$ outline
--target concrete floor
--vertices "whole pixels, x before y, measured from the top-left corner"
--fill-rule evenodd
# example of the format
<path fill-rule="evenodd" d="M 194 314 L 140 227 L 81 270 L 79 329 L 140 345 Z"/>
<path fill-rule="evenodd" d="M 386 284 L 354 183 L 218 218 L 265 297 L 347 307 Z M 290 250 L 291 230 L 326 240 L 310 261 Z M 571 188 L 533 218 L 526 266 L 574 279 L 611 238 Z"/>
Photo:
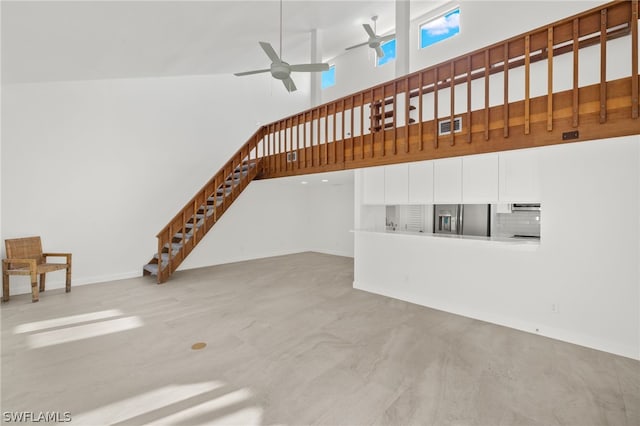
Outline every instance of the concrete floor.
<path fill-rule="evenodd" d="M 168 283 L 159 286 L 146 277 L 72 288 L 70 295 L 58 289 L 43 293 L 39 303 L 31 304 L 29 295 L 16 296 L 2 307 L 2 421 L 7 421 L 7 414 L 37 416 L 57 414 L 61 420 L 68 414 L 76 425 L 198 424 L 453 425 L 640 425 L 640 365 L 637 361 L 359 291 L 352 288 L 354 260 L 313 252 L 179 272 Z M 208 344 L 201 351 L 190 348 L 196 341 Z"/>

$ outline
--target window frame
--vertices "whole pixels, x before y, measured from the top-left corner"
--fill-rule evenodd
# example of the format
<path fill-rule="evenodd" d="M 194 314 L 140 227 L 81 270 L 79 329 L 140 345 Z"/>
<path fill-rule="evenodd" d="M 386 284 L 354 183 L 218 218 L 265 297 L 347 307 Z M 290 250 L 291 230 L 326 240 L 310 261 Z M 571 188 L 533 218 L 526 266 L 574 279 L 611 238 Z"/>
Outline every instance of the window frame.
<path fill-rule="evenodd" d="M 425 49 L 450 39 L 460 34 L 461 30 L 460 20 L 458 23 L 457 32 L 423 46 L 423 27 L 428 24 L 439 19 L 443 18 L 452 13 L 457 11 L 458 15 L 461 15 L 461 4 L 451 4 L 442 11 L 437 12 L 423 20 L 418 26 L 418 46 L 419 50 Z"/>
<path fill-rule="evenodd" d="M 330 64 L 329 69 L 321 72 L 321 82 L 320 86 L 321 90 L 323 90 L 327 89 L 336 85 L 336 69 L 335 64 Z M 332 81 L 329 85 L 325 85 L 325 75 L 329 75 L 324 73 L 332 73 Z"/>
<path fill-rule="evenodd" d="M 397 59 L 397 38 L 393 38 L 393 39 L 387 41 L 383 43 L 382 42 L 380 46 L 382 49 L 382 46 L 386 45 L 393 42 L 394 43 L 393 52 L 393 57 L 391 58 L 387 58 L 387 54 L 385 51 L 385 56 L 380 58 L 379 58 L 376 53 L 376 58 L 375 63 L 376 67 L 380 67 L 385 65 L 388 63 Z M 380 63 L 381 58 L 385 62 L 381 63 Z"/>

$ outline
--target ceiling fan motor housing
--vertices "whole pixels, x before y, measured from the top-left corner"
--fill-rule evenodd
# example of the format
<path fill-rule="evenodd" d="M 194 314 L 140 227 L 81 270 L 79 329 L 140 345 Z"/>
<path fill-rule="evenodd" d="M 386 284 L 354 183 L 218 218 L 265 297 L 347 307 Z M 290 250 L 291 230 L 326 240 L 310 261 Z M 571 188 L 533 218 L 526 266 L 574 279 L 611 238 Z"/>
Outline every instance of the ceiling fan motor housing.
<path fill-rule="evenodd" d="M 285 62 L 282 62 L 278 63 L 272 63 L 271 66 L 271 73 L 274 78 L 282 80 L 289 78 L 290 72 L 289 64 Z"/>

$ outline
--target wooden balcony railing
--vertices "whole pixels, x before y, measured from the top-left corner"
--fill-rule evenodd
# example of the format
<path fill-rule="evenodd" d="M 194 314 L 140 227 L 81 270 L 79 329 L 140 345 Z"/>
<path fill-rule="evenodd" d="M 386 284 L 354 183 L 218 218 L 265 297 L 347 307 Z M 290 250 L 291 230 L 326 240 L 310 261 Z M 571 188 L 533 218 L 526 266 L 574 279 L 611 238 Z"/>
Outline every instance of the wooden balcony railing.
<path fill-rule="evenodd" d="M 267 178 L 447 157 L 612 137 L 639 133 L 638 110 L 638 0 L 613 2 L 385 83 L 324 104 L 265 126 L 264 148 L 265 168 L 259 178 Z M 631 64 L 621 78 L 608 78 L 608 71 L 621 74 L 616 63 L 607 63 L 609 44 L 616 39 L 631 40 L 626 54 L 631 56 Z M 599 67 L 599 81 L 580 86 L 581 73 Z M 600 54 L 599 62 L 580 61 L 581 52 L 590 47 Z M 554 88 L 554 83 L 564 78 L 567 88 Z M 534 88 L 544 93 L 532 96 Z"/>
<path fill-rule="evenodd" d="M 612 2 L 484 48 L 262 126 L 232 158 L 185 206 L 158 235 L 158 283 L 166 280 L 253 177 L 260 179 L 465 155 L 640 134 L 638 74 L 638 0 Z M 230 195 L 194 233 L 192 238 L 173 254 L 170 247 L 176 232 L 184 232 L 189 223 L 236 169 L 247 162 L 256 165 L 251 174 L 241 177 L 239 185 L 231 188 Z M 614 40 L 629 41 L 627 50 L 631 65 L 622 71 L 616 63 L 607 63 L 611 50 L 620 52 L 620 46 L 611 45 Z M 582 73 L 592 74 L 595 68 L 597 77 L 590 83 L 580 85 Z M 599 53 L 599 59 L 581 60 L 581 52 Z"/>

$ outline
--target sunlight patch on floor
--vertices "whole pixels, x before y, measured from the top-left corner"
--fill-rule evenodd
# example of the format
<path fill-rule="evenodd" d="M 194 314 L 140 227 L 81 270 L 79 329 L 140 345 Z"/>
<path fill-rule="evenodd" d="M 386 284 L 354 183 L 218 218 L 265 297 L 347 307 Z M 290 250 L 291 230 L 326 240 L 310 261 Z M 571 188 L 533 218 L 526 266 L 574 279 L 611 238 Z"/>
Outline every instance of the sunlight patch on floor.
<path fill-rule="evenodd" d="M 162 424 L 170 425 L 177 424 L 185 424 L 194 425 L 198 424 L 217 425 L 237 424 L 249 426 L 254 425 L 259 425 L 262 417 L 262 410 L 258 407 L 248 407 L 237 410 L 232 409 L 229 414 L 218 416 L 215 412 L 220 412 L 237 404 L 241 404 L 249 400 L 254 396 L 249 389 L 241 389 L 236 391 L 230 392 L 224 395 L 165 417 L 161 421 Z M 234 419 L 239 423 L 231 423 L 230 419 Z"/>
<path fill-rule="evenodd" d="M 50 331 L 44 331 L 27 336 L 27 343 L 29 348 L 33 349 L 81 340 L 93 337 L 102 336 L 141 327 L 143 324 L 142 320 L 136 316 L 121 318 L 74 326 Z"/>
<path fill-rule="evenodd" d="M 73 424 L 107 424 L 124 426 L 130 424 L 160 424 L 164 425 L 177 424 L 220 424 L 257 425 L 261 424 L 263 409 L 250 403 L 253 396 L 252 392 L 246 388 L 230 391 L 225 391 L 225 383 L 217 381 L 210 381 L 183 385 L 170 385 L 100 407 L 73 417 Z"/>
<path fill-rule="evenodd" d="M 122 311 L 116 309 L 108 310 L 70 316 L 34 322 L 17 325 L 14 329 L 14 334 L 26 333 L 69 325 L 111 318 L 123 315 Z"/>

